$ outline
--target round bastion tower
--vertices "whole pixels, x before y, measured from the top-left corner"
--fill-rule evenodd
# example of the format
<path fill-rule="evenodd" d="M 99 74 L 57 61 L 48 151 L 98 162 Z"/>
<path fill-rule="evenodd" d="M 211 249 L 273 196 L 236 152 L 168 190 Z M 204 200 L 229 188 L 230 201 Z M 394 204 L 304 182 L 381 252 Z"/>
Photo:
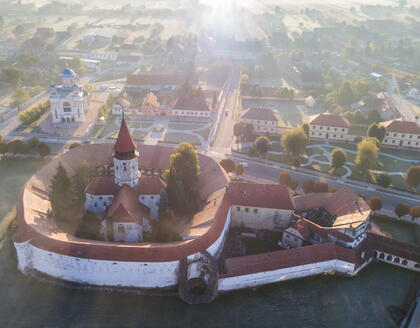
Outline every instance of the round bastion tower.
<path fill-rule="evenodd" d="M 114 146 L 114 152 L 113 156 L 114 168 L 115 182 L 118 186 L 122 186 L 126 184 L 131 187 L 137 186 L 139 180 L 140 174 L 138 167 L 138 153 L 137 148 L 129 132 L 124 116 L 123 116 L 117 140 Z"/>

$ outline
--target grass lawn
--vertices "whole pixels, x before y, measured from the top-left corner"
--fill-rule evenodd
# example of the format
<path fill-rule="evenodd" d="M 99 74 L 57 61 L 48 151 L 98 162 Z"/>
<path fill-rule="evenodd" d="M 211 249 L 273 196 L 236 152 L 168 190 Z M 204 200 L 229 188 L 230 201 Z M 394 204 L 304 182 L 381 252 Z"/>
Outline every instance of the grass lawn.
<path fill-rule="evenodd" d="M 177 143 L 186 142 L 196 145 L 200 145 L 201 144 L 199 139 L 195 136 L 189 134 L 169 132 L 165 134 L 164 139 L 165 142 L 173 142 Z"/>
<path fill-rule="evenodd" d="M 321 148 L 306 148 L 306 154 L 309 156 L 316 154 L 323 154 L 323 152 Z"/>
<path fill-rule="evenodd" d="M 169 129 L 180 130 L 186 131 L 190 130 L 194 130 L 202 128 L 206 125 L 204 124 L 200 124 L 190 123 L 192 124 L 184 123 L 169 123 L 168 126 Z"/>
<path fill-rule="evenodd" d="M 307 168 L 322 172 L 329 173 L 330 169 L 331 169 L 330 165 L 320 164 L 315 164 L 315 163 L 308 166 L 304 166 Z"/>
<path fill-rule="evenodd" d="M 406 172 L 409 167 L 413 165 L 413 163 L 406 162 L 398 160 L 388 157 L 380 155 L 379 156 L 379 163 L 380 161 L 379 167 L 380 169 L 385 170 L 389 172 Z"/>
<path fill-rule="evenodd" d="M 207 140 L 208 137 L 210 132 L 210 128 L 206 128 L 205 130 L 202 130 L 194 132 L 195 133 L 200 135 L 205 139 Z"/>
<path fill-rule="evenodd" d="M 383 232 L 389 236 L 393 238 L 412 243 L 416 244 L 415 232 L 414 228 L 412 224 L 401 221 L 397 221 L 390 219 L 385 218 L 376 216 L 373 217 L 373 222 L 378 225 Z"/>
<path fill-rule="evenodd" d="M 36 159 L 12 159 L 4 158 L 0 160 L 0 220 L 15 206 L 19 194 L 24 183 L 40 168 L 48 162 L 46 160 Z"/>
<path fill-rule="evenodd" d="M 150 127 L 155 123 L 151 122 L 128 122 L 128 125 L 130 129 L 145 129 Z"/>
<path fill-rule="evenodd" d="M 144 141 L 142 140 L 144 140 L 146 135 L 147 135 L 147 132 L 139 130 L 134 130 L 136 131 L 132 131 L 132 135 L 134 140 Z"/>
<path fill-rule="evenodd" d="M 344 150 L 350 150 L 357 151 L 357 146 L 356 144 L 344 143 L 334 142 L 330 142 L 329 144 L 338 148 L 342 148 Z"/>
<path fill-rule="evenodd" d="M 416 160 L 420 161 L 420 151 L 406 150 L 402 149 L 386 148 L 382 147 L 381 150 L 382 153 L 385 153 L 404 158 L 412 160 Z"/>
<path fill-rule="evenodd" d="M 105 125 L 105 126 L 101 132 L 99 136 L 100 137 L 102 138 L 107 136 L 111 133 L 116 133 L 118 132 L 118 128 L 112 120 Z"/>
<path fill-rule="evenodd" d="M 90 131 L 88 135 L 89 137 L 93 137 L 95 138 L 99 136 L 104 129 L 104 126 L 102 125 L 95 124 L 91 130 Z"/>

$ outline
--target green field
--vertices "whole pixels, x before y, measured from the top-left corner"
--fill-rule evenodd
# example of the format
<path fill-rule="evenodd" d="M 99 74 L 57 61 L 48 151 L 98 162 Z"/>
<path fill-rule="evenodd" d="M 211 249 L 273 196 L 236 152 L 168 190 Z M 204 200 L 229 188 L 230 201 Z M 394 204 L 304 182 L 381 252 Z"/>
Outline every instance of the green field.
<path fill-rule="evenodd" d="M 0 160 L 0 219 L 2 218 L 13 208 L 20 191 L 24 184 L 34 172 L 41 168 L 47 161 L 39 159 L 8 159 L 4 158 Z"/>
<path fill-rule="evenodd" d="M 408 223 L 401 221 L 397 221 L 390 219 L 379 217 L 374 217 L 373 222 L 379 226 L 382 231 L 390 237 L 404 241 L 415 244 L 416 242 L 415 232 L 413 224 Z"/>

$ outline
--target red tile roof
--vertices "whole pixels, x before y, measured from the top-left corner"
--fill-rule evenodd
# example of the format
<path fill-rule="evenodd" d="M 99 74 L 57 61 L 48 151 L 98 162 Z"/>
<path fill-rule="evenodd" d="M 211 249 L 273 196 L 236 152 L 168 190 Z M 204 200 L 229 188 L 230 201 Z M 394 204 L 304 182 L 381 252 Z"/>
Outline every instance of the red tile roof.
<path fill-rule="evenodd" d="M 343 128 L 349 128 L 349 124 L 347 120 L 339 115 L 332 114 L 326 113 L 319 113 L 321 114 L 314 115 L 310 117 L 310 119 L 309 124 L 313 125 L 326 126 L 336 127 Z"/>
<path fill-rule="evenodd" d="M 149 208 L 138 202 L 137 194 L 134 189 L 127 185 L 123 185 L 117 193 L 116 193 L 111 205 L 107 208 L 106 212 L 106 216 L 112 218 L 114 222 L 134 222 L 131 220 L 134 220 L 141 223 L 142 218 L 149 217 L 150 213 Z M 120 214 L 123 217 L 119 217 Z"/>
<path fill-rule="evenodd" d="M 160 104 L 157 100 L 157 97 L 151 92 L 149 92 L 145 97 L 143 101 L 142 106 L 148 106 L 152 107 L 159 108 Z"/>
<path fill-rule="evenodd" d="M 260 108 L 253 107 L 255 108 L 250 108 L 244 111 L 241 116 L 241 119 L 249 119 L 258 120 L 273 121 L 277 122 L 279 120 L 278 119 L 274 113 L 273 110 L 265 108 L 259 107 Z"/>
<path fill-rule="evenodd" d="M 96 177 L 88 184 L 85 190 L 85 192 L 93 195 L 113 195 L 117 192 L 118 188 L 118 186 L 116 185 L 113 177 Z"/>
<path fill-rule="evenodd" d="M 348 227 L 352 225 L 357 226 L 364 222 L 368 217 L 370 213 L 370 209 L 366 202 L 361 198 L 351 189 L 347 187 L 342 187 L 334 193 L 321 193 L 307 194 L 295 197 L 293 198 L 296 205 L 296 210 L 302 210 L 312 208 L 323 208 L 328 211 L 332 215 L 336 217 L 332 227 L 343 228 Z"/>
<path fill-rule="evenodd" d="M 188 94 L 184 94 L 180 95 L 172 108 L 172 109 L 176 110 L 180 110 L 203 111 L 210 111 L 210 110 L 207 104 L 205 97 L 201 92 L 196 92 L 198 93 Z"/>
<path fill-rule="evenodd" d="M 396 120 L 386 121 L 388 122 L 379 123 L 382 125 L 386 128 L 387 132 L 403 133 L 408 134 L 413 134 L 420 135 L 420 126 L 415 122 L 404 121 L 397 119 Z"/>
<path fill-rule="evenodd" d="M 130 86 L 153 85 L 176 85 L 181 84 L 185 81 L 185 77 L 181 75 L 161 74 L 129 74 L 127 77 L 127 85 Z"/>
<path fill-rule="evenodd" d="M 161 192 L 160 191 L 166 188 L 166 183 L 159 177 L 153 177 L 141 176 L 139 180 L 138 189 L 138 193 L 141 195 L 157 195 Z"/>
<path fill-rule="evenodd" d="M 352 263 L 356 262 L 354 249 L 348 249 L 336 245 L 332 243 L 324 243 L 326 244 L 321 244 L 271 252 L 226 259 L 227 275 L 223 276 L 237 276 L 281 269 L 291 267 L 338 259 Z"/>
<path fill-rule="evenodd" d="M 249 183 L 231 182 L 228 186 L 227 193 L 232 205 L 249 206 L 253 207 L 268 208 L 291 210 L 295 209 L 295 206 L 291 191 L 286 185 L 270 184 L 259 184 Z"/>
<path fill-rule="evenodd" d="M 132 138 L 127 125 L 124 117 L 123 116 L 121 123 L 116 143 L 114 145 L 114 150 L 119 153 L 127 153 L 135 151 L 137 148 Z"/>

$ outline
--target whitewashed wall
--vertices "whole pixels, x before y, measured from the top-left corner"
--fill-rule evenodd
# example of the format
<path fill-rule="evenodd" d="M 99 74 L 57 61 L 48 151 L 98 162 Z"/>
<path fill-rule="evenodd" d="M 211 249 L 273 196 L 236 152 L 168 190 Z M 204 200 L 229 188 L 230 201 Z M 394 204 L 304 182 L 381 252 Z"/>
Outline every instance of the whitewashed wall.
<path fill-rule="evenodd" d="M 141 203 L 149 208 L 150 210 L 151 219 L 156 220 L 158 217 L 158 203 L 160 199 L 160 195 L 145 195 L 141 194 L 138 199 L 140 203 Z M 140 192 L 141 190 L 141 184 L 140 186 Z"/>
<path fill-rule="evenodd" d="M 17 252 L 18 262 L 18 269 L 24 273 L 28 269 L 33 269 L 52 277 L 69 281 L 93 285 L 104 286 L 120 286 L 146 288 L 161 288 L 177 285 L 177 276 L 179 261 L 161 262 L 137 262 L 113 261 L 86 259 L 63 255 L 43 250 L 32 245 L 28 242 L 22 243 L 14 243 Z M 206 250 L 213 256 L 218 257 L 221 251 L 230 222 L 230 210 L 223 230 L 219 238 Z M 188 258 L 194 258 L 200 254 L 193 254 Z"/>
<path fill-rule="evenodd" d="M 331 260 L 329 261 L 315 263 L 276 270 L 256 273 L 252 274 L 223 278 L 219 278 L 219 291 L 227 291 L 258 286 L 271 283 L 283 281 L 315 275 L 316 275 L 331 271 L 337 271 L 347 275 L 352 275 L 354 270 L 354 264 L 338 260 Z"/>

